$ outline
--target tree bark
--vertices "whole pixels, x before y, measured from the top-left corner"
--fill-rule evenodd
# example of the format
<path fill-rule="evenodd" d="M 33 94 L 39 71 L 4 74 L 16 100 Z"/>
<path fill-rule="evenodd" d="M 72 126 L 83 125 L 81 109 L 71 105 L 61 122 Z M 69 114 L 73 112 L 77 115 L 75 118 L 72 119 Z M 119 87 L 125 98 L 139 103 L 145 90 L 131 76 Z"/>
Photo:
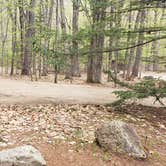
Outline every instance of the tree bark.
<path fill-rule="evenodd" d="M 73 34 L 74 38 L 72 42 L 73 48 L 72 54 L 71 57 L 71 76 L 78 77 L 80 77 L 80 69 L 79 65 L 78 50 L 78 42 L 76 38 L 75 40 L 75 37 L 78 31 L 78 27 L 79 11 L 79 0 L 74 0 L 73 3 L 73 19 L 72 24 Z"/>
<path fill-rule="evenodd" d="M 91 4 L 92 12 L 92 22 L 93 20 L 92 31 L 96 33 L 91 37 L 90 50 L 99 50 L 102 52 L 104 44 L 104 34 L 103 32 L 105 27 L 106 11 L 105 13 L 106 7 L 105 5 L 100 6 L 98 4 L 106 2 L 106 0 L 94 0 L 96 1 Z M 87 77 L 87 82 L 92 83 L 101 83 L 102 72 L 103 54 L 104 53 L 99 53 L 95 52 L 97 53 L 92 53 L 92 54 L 88 56 L 88 60 Z M 96 24 L 100 25 L 100 27 L 96 26 Z"/>
<path fill-rule="evenodd" d="M 60 20 L 61 24 L 62 33 L 63 45 L 64 53 L 66 53 L 67 49 L 67 45 L 66 40 L 65 42 L 67 32 L 66 21 L 65 11 L 64 4 L 64 0 L 60 0 L 60 10 L 61 22 Z M 71 77 L 71 72 L 70 68 L 71 70 L 70 56 L 68 55 L 67 54 L 65 60 L 66 64 L 65 79 L 70 79 Z"/>
<path fill-rule="evenodd" d="M 25 28 L 24 11 L 23 4 L 23 0 L 20 0 L 18 1 L 19 5 L 19 16 L 20 30 L 20 42 L 21 56 L 20 54 L 21 60 L 21 64 L 23 67 L 23 62 L 24 48 L 24 37 L 25 33 L 24 35 Z"/>
<path fill-rule="evenodd" d="M 140 64 L 142 56 L 143 46 L 141 45 L 142 46 L 138 46 L 136 51 L 136 55 L 134 65 L 132 71 L 132 77 L 138 77 Z M 142 10 L 141 13 L 140 28 L 144 28 L 145 21 L 146 15 L 146 14 L 145 10 Z M 144 40 L 144 32 L 140 32 L 138 38 L 138 44 L 142 44 Z"/>
<path fill-rule="evenodd" d="M 108 56 L 108 64 L 109 72 L 111 70 L 112 66 L 112 57 L 113 55 L 111 51 Z M 113 26 L 113 21 L 114 15 L 113 17 L 112 14 L 114 12 L 114 8 L 115 7 L 111 6 L 110 11 L 110 16 L 112 16 L 111 18 L 111 20 L 109 26 L 110 30 Z M 109 38 L 109 48 L 111 49 L 113 46 L 113 41 L 111 35 Z M 108 71 L 108 82 L 110 82 L 112 80 Z"/>
<path fill-rule="evenodd" d="M 56 0 L 56 21 L 55 28 L 56 32 L 55 37 L 55 41 L 53 47 L 56 52 L 58 49 L 58 37 L 59 23 L 59 0 Z M 59 71 L 58 66 L 56 62 L 53 63 L 55 63 L 54 66 L 54 82 L 55 84 L 58 83 L 58 77 Z"/>
<path fill-rule="evenodd" d="M 25 39 L 24 54 L 22 70 L 21 74 L 24 75 L 29 75 L 30 73 L 31 62 L 32 56 L 32 38 L 34 34 L 34 22 L 35 16 L 33 10 L 35 6 L 35 0 L 31 0 L 29 7 L 30 9 L 26 11 L 26 26 Z"/>
<path fill-rule="evenodd" d="M 48 28 L 52 29 L 51 28 L 52 20 L 54 5 L 54 0 L 50 0 L 50 4 L 48 1 L 46 7 L 46 11 L 43 12 L 46 12 L 45 17 L 45 24 L 47 27 Z M 43 56 L 43 67 L 42 76 L 47 76 L 48 72 L 48 60 L 47 55 L 48 57 L 47 53 L 47 49 L 48 51 L 50 46 L 50 41 L 51 40 L 47 39 L 45 41 L 45 49 L 46 51 L 44 55 Z"/>
<path fill-rule="evenodd" d="M 17 9 L 15 6 L 15 8 L 12 20 L 12 53 L 11 68 L 10 75 L 13 75 L 14 73 L 14 64 L 16 51 L 16 47 L 17 37 L 16 33 L 17 29 Z"/>
<path fill-rule="evenodd" d="M 158 71 L 159 65 L 159 57 L 158 59 L 159 49 L 160 49 L 159 46 L 159 41 L 154 41 L 152 44 L 152 48 L 151 53 L 152 51 L 153 65 L 153 70 L 154 72 Z M 154 24 L 154 28 L 157 24 L 158 18 L 158 14 L 157 10 L 155 10 Z M 159 33 L 160 32 L 155 32 L 155 37 L 158 37 Z"/>
<path fill-rule="evenodd" d="M 129 80 L 132 68 L 132 64 L 134 64 L 132 62 L 134 59 L 135 48 L 131 48 L 129 52 L 129 55 L 127 67 L 126 80 Z M 139 26 L 141 12 L 139 10 L 136 17 L 136 18 L 134 30 L 138 30 Z M 136 45 L 136 40 L 134 39 L 136 38 L 132 39 L 132 45 Z"/>

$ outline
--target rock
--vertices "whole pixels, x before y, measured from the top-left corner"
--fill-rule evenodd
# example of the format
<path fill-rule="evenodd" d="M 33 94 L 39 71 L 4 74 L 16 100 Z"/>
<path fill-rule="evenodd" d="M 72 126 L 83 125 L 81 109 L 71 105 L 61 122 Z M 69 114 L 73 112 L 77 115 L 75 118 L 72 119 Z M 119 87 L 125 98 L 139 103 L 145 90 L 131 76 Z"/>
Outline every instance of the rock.
<path fill-rule="evenodd" d="M 127 124 L 121 121 L 113 121 L 103 125 L 98 129 L 97 130 L 95 134 L 96 136 L 96 140 L 99 145 L 107 150 L 109 150 L 113 152 L 124 154 L 128 154 L 128 155 L 138 159 L 145 159 L 146 157 L 146 155 L 142 147 L 141 142 L 137 134 L 134 129 L 133 129 Z"/>
<path fill-rule="evenodd" d="M 0 147 L 6 147 L 7 145 L 6 141 L 4 141 L 0 136 Z"/>
<path fill-rule="evenodd" d="M 0 147 L 7 147 L 7 143 L 0 142 Z"/>
<path fill-rule="evenodd" d="M 0 136 L 0 143 L 4 143 L 5 142 Z"/>
<path fill-rule="evenodd" d="M 143 79 L 146 80 L 154 80 L 154 77 L 152 76 L 144 76 Z"/>
<path fill-rule="evenodd" d="M 28 145 L 24 145 L 26 146 L 23 146 L 8 150 L 4 150 L 0 152 L 0 166 L 46 166 L 46 162 L 45 161 L 38 150 L 37 150 L 33 147 Z"/>

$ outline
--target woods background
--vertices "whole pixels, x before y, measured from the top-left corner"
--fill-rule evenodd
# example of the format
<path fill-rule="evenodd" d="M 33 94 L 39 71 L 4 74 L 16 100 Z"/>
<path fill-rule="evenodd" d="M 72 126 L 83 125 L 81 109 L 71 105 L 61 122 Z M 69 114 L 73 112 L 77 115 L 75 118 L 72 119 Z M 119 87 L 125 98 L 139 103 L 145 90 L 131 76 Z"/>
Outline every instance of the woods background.
<path fill-rule="evenodd" d="M 159 0 L 158 1 L 152 0 L 140 1 L 130 0 L 0 0 L 0 45 L 1 53 L 0 57 L 1 75 L 8 74 L 13 75 L 17 74 L 28 75 L 37 79 L 50 73 L 54 73 L 55 77 L 55 84 L 58 79 L 58 74 L 65 74 L 65 78 L 80 77 L 82 72 L 87 72 L 87 82 L 98 83 L 102 82 L 102 73 L 112 70 L 116 76 L 121 71 L 123 78 L 129 80 L 139 76 L 140 71 L 166 71 L 166 27 L 165 0 Z M 110 80 L 108 73 L 108 81 Z"/>

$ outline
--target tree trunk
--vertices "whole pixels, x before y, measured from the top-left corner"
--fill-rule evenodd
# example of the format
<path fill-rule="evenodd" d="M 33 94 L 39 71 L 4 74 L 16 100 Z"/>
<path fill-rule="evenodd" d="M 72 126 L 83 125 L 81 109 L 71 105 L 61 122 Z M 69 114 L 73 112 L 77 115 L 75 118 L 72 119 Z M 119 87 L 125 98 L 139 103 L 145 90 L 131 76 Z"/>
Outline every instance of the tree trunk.
<path fill-rule="evenodd" d="M 64 0 L 60 0 L 60 8 L 61 22 L 60 20 L 61 24 L 62 34 L 63 44 L 63 48 L 64 54 L 67 50 L 67 45 L 66 40 L 65 42 L 67 32 L 66 23 L 65 9 L 64 6 Z M 66 59 L 65 60 L 66 64 L 65 79 L 70 79 L 71 77 L 71 72 L 70 68 L 71 70 L 70 64 L 71 66 L 70 61 L 70 56 L 68 55 L 66 55 Z"/>
<path fill-rule="evenodd" d="M 134 59 L 135 48 L 131 48 L 129 54 L 128 62 L 127 67 L 126 80 L 129 80 L 132 67 L 133 62 L 132 64 L 132 62 Z M 139 26 L 141 12 L 139 11 L 138 11 L 136 19 L 135 24 L 134 30 L 138 30 Z M 132 45 L 135 45 L 136 43 L 136 39 L 134 39 L 136 38 L 132 39 Z"/>
<path fill-rule="evenodd" d="M 76 35 L 78 31 L 78 27 L 79 11 L 79 0 L 74 0 L 73 3 L 73 19 L 72 23 L 73 29 L 73 34 L 74 38 L 72 42 L 73 46 L 73 49 L 71 57 L 71 76 L 78 77 L 80 76 L 79 59 L 78 58 L 78 43 L 76 38 L 75 40 L 75 35 Z"/>
<path fill-rule="evenodd" d="M 24 75 L 29 75 L 30 73 L 31 62 L 32 56 L 32 38 L 34 34 L 34 22 L 35 16 L 33 10 L 35 6 L 35 0 L 31 0 L 30 4 L 30 8 L 29 12 L 27 9 L 26 14 L 26 27 L 25 38 L 24 55 L 23 61 L 22 72 L 21 74 Z"/>
<path fill-rule="evenodd" d="M 142 46 L 138 46 L 136 51 L 136 55 L 134 65 L 132 71 L 132 77 L 138 77 L 140 64 L 142 56 L 143 46 L 141 45 Z M 141 13 L 140 28 L 140 29 L 142 28 L 143 30 L 145 22 L 146 14 L 145 10 L 142 10 Z M 138 44 L 143 44 L 144 38 L 144 34 L 143 32 L 139 32 L 138 40 Z"/>
<path fill-rule="evenodd" d="M 159 41 L 155 40 L 157 41 L 153 41 L 152 46 L 152 51 L 151 49 L 153 60 L 153 70 L 154 72 L 158 71 L 159 64 L 159 60 L 158 56 L 160 48 Z M 156 8 L 155 13 L 154 24 L 154 28 L 157 24 L 158 18 L 158 13 Z M 159 33 L 160 32 L 155 32 L 155 37 L 158 37 Z"/>
<path fill-rule="evenodd" d="M 19 5 L 19 15 L 20 29 L 20 41 L 21 55 L 20 53 L 21 60 L 21 64 L 23 67 L 23 62 L 24 48 L 24 37 L 25 33 L 24 35 L 25 28 L 24 11 L 23 4 L 23 0 L 20 0 L 18 1 Z"/>
<path fill-rule="evenodd" d="M 17 29 L 17 9 L 16 7 L 13 15 L 12 26 L 12 53 L 11 68 L 10 75 L 13 75 L 14 73 L 14 63 L 16 51 L 16 43 L 17 37 L 16 33 Z"/>
<path fill-rule="evenodd" d="M 1 51 L 2 57 L 1 65 L 2 69 L 2 75 L 3 73 L 3 68 L 4 62 L 5 50 L 5 46 L 8 33 L 9 23 L 9 19 L 8 17 L 7 21 L 5 33 L 2 32 L 2 37 L 1 35 L 2 41 L 2 53 Z M 1 22 L 1 27 L 2 25 L 1 29 L 2 28 L 1 31 L 3 31 L 3 27 L 2 29 L 3 26 L 2 26 L 3 22 Z"/>
<path fill-rule="evenodd" d="M 58 37 L 59 23 L 59 0 L 56 0 L 56 20 L 55 31 L 56 29 L 55 41 L 53 47 L 56 52 L 58 48 Z M 54 83 L 58 83 L 58 76 L 59 72 L 58 65 L 56 64 L 54 64 Z M 54 63 L 56 63 L 55 61 Z"/>
<path fill-rule="evenodd" d="M 51 29 L 52 20 L 54 5 L 54 0 L 50 0 L 50 4 L 48 1 L 46 7 L 46 11 L 43 12 L 46 12 L 45 17 L 45 23 L 48 29 L 49 28 Z M 48 57 L 47 52 L 48 49 L 49 51 L 50 44 L 50 40 L 47 38 L 45 41 L 45 49 L 46 51 L 43 57 L 43 67 L 42 76 L 47 76 L 48 72 L 48 60 L 47 55 Z"/>
<path fill-rule="evenodd" d="M 91 37 L 91 39 L 90 50 L 95 51 L 96 51 L 96 53 L 90 53 L 92 54 L 88 56 L 88 60 L 87 77 L 87 82 L 92 83 L 101 83 L 102 71 L 103 54 L 102 52 L 104 45 L 104 34 L 103 32 L 105 27 L 105 23 L 104 21 L 106 17 L 106 11 L 105 13 L 106 7 L 105 5 L 99 6 L 98 4 L 106 2 L 106 0 L 95 0 L 91 7 L 92 7 L 92 14 L 93 20 L 92 30 L 97 32 Z M 100 24 L 100 27 L 96 27 L 97 24 Z M 97 52 L 98 50 L 100 53 Z"/>
<path fill-rule="evenodd" d="M 108 66 L 109 72 L 111 70 L 112 66 L 112 57 L 113 55 L 111 51 L 108 56 Z M 113 46 L 113 41 L 111 35 L 109 38 L 109 48 L 111 49 Z M 112 19 L 111 20 L 109 26 L 110 30 L 113 26 L 113 20 L 114 16 L 110 18 Z M 112 5 L 110 11 L 110 15 L 111 17 L 113 12 L 114 12 L 114 8 Z M 108 82 L 110 82 L 112 80 L 109 73 L 108 74 Z"/>
<path fill-rule="evenodd" d="M 130 57 L 129 54 L 129 50 L 127 49 L 125 53 L 124 67 L 123 72 L 123 78 L 127 77 L 126 76 L 127 61 L 128 61 Z M 130 11 L 128 17 L 128 28 L 129 30 L 133 27 L 131 27 L 132 17 L 132 11 Z M 128 47 L 131 40 L 131 35 L 132 34 L 128 33 L 127 40 L 127 47 Z M 131 3 L 130 5 L 130 10 L 131 8 Z"/>

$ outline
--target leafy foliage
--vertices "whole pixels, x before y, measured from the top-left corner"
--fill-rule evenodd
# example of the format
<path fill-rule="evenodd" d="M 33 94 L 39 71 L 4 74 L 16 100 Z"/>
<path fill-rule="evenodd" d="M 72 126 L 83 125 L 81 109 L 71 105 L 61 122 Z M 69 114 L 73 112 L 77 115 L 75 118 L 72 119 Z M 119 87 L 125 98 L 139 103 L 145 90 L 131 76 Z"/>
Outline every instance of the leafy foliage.
<path fill-rule="evenodd" d="M 118 80 L 120 79 L 115 78 L 111 71 L 108 71 L 109 74 L 113 81 L 117 84 L 123 87 L 128 88 L 126 90 L 114 91 L 114 95 L 115 93 L 119 98 L 120 99 L 112 104 L 114 106 L 116 106 L 121 105 L 127 101 L 127 100 L 134 99 L 142 99 L 150 97 L 154 97 L 155 99 L 154 103 L 157 102 L 158 102 L 162 105 L 164 105 L 164 104 L 161 100 L 161 99 L 166 97 L 166 81 L 159 79 L 158 80 L 153 78 L 144 78 L 144 80 L 135 84 L 136 85 L 131 85 L 125 82 Z"/>
<path fill-rule="evenodd" d="M 164 103 L 160 100 L 165 97 L 166 97 L 166 82 L 162 80 L 159 80 L 152 79 L 148 80 L 144 80 L 132 86 L 127 86 L 130 87 L 129 90 L 115 91 L 114 93 L 120 98 L 117 102 L 113 103 L 114 106 L 118 104 L 122 104 L 123 103 L 127 100 L 132 99 L 142 99 L 150 97 L 154 97 L 155 99 L 154 103 L 157 102 L 158 102 L 162 105 L 164 105 Z"/>

